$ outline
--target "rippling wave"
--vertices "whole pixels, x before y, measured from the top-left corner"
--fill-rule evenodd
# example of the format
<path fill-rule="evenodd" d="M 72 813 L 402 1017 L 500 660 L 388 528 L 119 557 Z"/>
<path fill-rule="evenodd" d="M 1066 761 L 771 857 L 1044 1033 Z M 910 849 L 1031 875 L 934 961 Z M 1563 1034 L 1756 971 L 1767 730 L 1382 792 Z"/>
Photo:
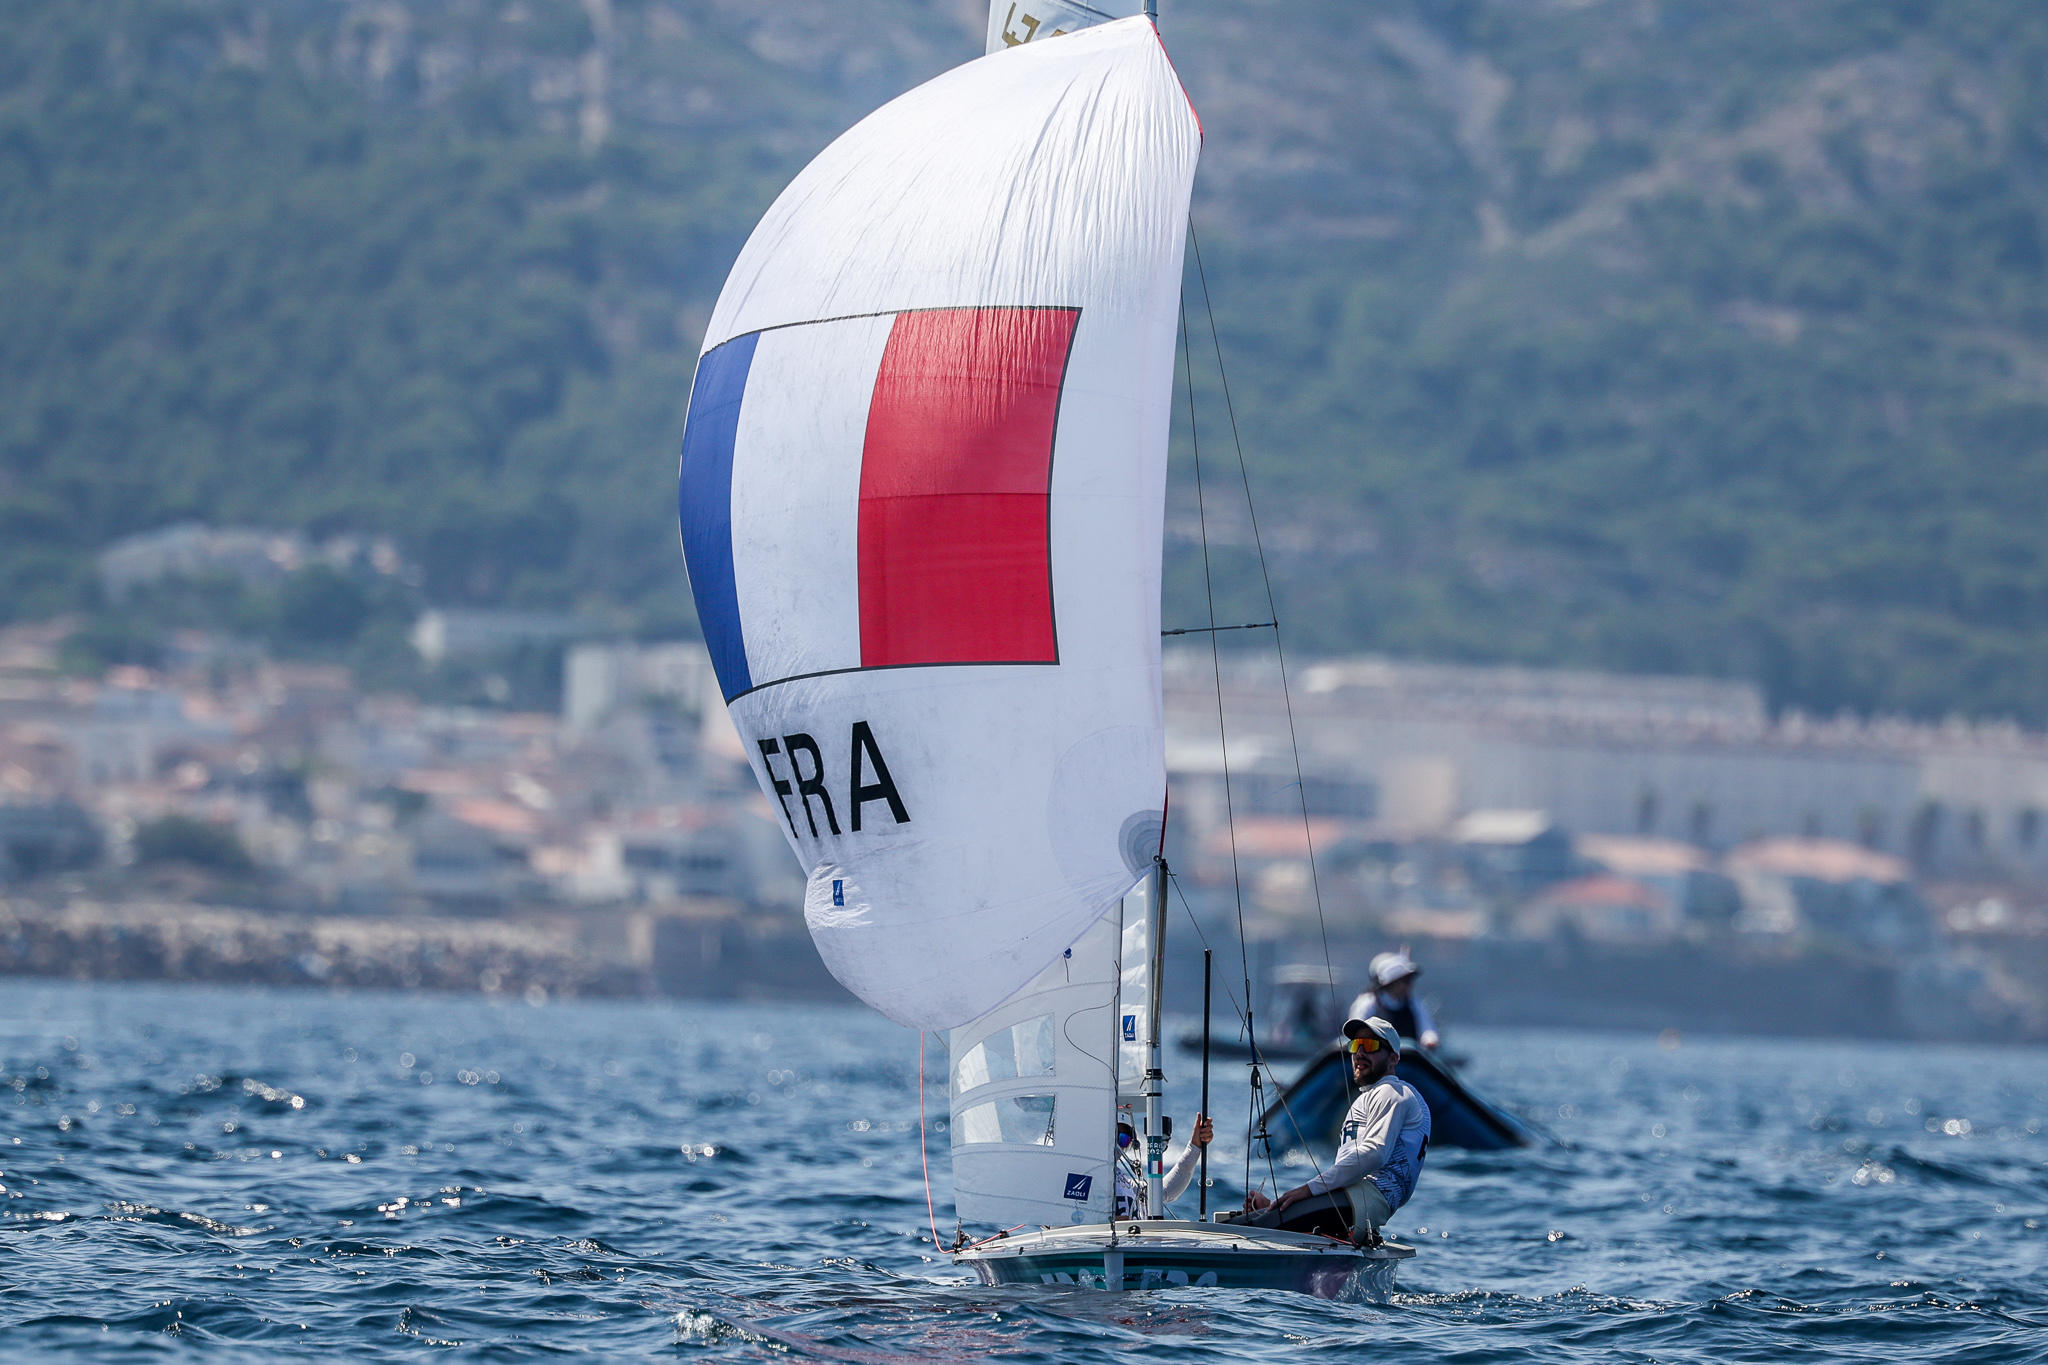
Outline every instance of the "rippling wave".
<path fill-rule="evenodd" d="M 1457 1037 L 1477 1085 L 1555 1131 L 1560 1145 L 1512 1154 L 1436 1151 L 1394 1231 L 1420 1248 L 1390 1302 L 1338 1305 L 1282 1294 L 1181 1290 L 1134 1294 L 980 1288 L 934 1251 L 918 1157 L 918 1040 L 859 1009 L 708 1005 L 514 1004 L 417 996 L 10 984 L 0 1015 L 0 1335 L 10 1354 L 74 1352 L 100 1360 L 245 1348 L 318 1357 L 680 1356 L 730 1360 L 1279 1361 L 2048 1361 L 2048 1058 L 2037 1051 L 1709 1040 L 1470 1030 Z M 1246 1166 L 1240 1123 L 1219 1123 L 1215 1199 L 1240 1198 Z M 943 1135 L 930 1151 L 941 1236 L 950 1237 Z M 1191 1108 L 1193 1066 L 1183 1057 L 1170 1107 Z"/>

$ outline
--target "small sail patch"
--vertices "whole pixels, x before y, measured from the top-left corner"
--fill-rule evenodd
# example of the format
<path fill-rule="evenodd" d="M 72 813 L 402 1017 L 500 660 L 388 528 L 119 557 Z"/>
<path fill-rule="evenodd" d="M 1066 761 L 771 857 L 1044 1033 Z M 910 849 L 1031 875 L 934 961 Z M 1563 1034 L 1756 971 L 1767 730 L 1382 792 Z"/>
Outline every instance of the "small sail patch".
<path fill-rule="evenodd" d="M 1140 14 L 1144 8 L 1138 0 L 1013 0 L 992 0 L 985 51 L 991 53 L 1110 22 L 1115 18 Z"/>

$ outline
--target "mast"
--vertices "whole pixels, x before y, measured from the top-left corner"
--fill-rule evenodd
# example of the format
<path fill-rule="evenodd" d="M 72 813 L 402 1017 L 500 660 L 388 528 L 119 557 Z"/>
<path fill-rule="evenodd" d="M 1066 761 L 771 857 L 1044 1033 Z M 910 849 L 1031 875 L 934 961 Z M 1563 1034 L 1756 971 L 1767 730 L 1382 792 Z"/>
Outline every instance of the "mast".
<path fill-rule="evenodd" d="M 1165 920 L 1165 865 L 1163 851 L 1155 856 L 1148 876 L 1147 901 L 1150 967 L 1147 977 L 1148 1001 L 1147 1063 L 1144 1085 L 1147 1155 L 1146 1165 L 1147 1207 L 1153 1218 L 1165 1218 L 1164 1161 L 1168 1138 L 1163 1130 L 1163 1080 L 1161 1038 Z M 1158 16 L 1157 0 L 1144 0 L 1143 15 L 1157 28 Z"/>
<path fill-rule="evenodd" d="M 1147 1036 L 1144 1080 L 1147 1208 L 1152 1218 L 1164 1218 L 1164 1158 L 1168 1139 L 1162 1124 L 1163 1082 L 1161 1035 L 1162 978 L 1164 954 L 1166 864 L 1162 856 L 1155 855 L 1146 883 L 1150 967 L 1146 984 Z"/>
<path fill-rule="evenodd" d="M 1205 1117 L 1209 1114 L 1210 1097 L 1209 1090 L 1210 1075 L 1212 951 L 1204 949 L 1201 1097 L 1200 1116 Z M 1199 1177 L 1201 1184 L 1199 1212 L 1203 1222 L 1208 1220 L 1207 1202 L 1209 1185 L 1208 1178 L 1208 1152 L 1205 1144 L 1201 1152 Z"/>

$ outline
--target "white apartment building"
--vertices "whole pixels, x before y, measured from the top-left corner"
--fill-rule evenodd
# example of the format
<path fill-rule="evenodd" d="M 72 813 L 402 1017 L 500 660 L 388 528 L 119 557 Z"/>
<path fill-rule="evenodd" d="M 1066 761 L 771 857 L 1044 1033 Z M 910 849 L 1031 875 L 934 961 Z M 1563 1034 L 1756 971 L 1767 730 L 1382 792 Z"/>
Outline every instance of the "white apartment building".
<path fill-rule="evenodd" d="M 1442 831 L 1462 814 L 1485 809 L 1539 809 L 1576 833 L 1659 835 L 1716 848 L 1774 835 L 1840 838 L 1909 857 L 1925 875 L 2048 882 L 2048 737 L 2013 726 L 1768 716 L 1761 694 L 1748 684 L 1702 679 L 1633 677 L 1564 671 L 1415 664 L 1366 657 L 1299 666 L 1293 681 L 1293 719 L 1306 770 L 1330 780 L 1347 777 L 1376 787 L 1379 824 L 1419 834 Z M 1287 712 L 1271 657 L 1225 656 L 1221 690 L 1234 772 L 1292 771 Z M 1218 687 L 1206 647 L 1167 654 L 1169 761 L 1177 770 L 1212 772 L 1219 766 Z"/>

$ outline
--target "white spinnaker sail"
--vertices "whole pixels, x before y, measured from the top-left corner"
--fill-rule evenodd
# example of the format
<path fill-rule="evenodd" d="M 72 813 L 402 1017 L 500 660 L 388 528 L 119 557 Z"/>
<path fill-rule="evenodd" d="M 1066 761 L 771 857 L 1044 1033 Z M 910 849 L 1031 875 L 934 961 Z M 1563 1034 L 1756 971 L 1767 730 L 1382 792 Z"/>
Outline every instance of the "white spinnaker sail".
<path fill-rule="evenodd" d="M 822 956 L 837 978 L 882 1013 L 913 1027 L 947 1028 L 982 1014 L 1034 978 L 1129 889 L 1157 851 L 1165 782 L 1158 628 L 1160 547 L 1177 297 L 1199 126 L 1150 22 L 1134 18 L 983 57 L 890 102 L 833 143 L 778 198 L 741 252 L 713 313 L 692 391 L 680 476 L 681 530 L 700 622 L 742 743 L 809 876 L 805 914 Z"/>
<path fill-rule="evenodd" d="M 1143 12 L 1142 0 L 991 0 L 986 52 L 992 53 L 1046 38 L 1068 34 Z"/>

